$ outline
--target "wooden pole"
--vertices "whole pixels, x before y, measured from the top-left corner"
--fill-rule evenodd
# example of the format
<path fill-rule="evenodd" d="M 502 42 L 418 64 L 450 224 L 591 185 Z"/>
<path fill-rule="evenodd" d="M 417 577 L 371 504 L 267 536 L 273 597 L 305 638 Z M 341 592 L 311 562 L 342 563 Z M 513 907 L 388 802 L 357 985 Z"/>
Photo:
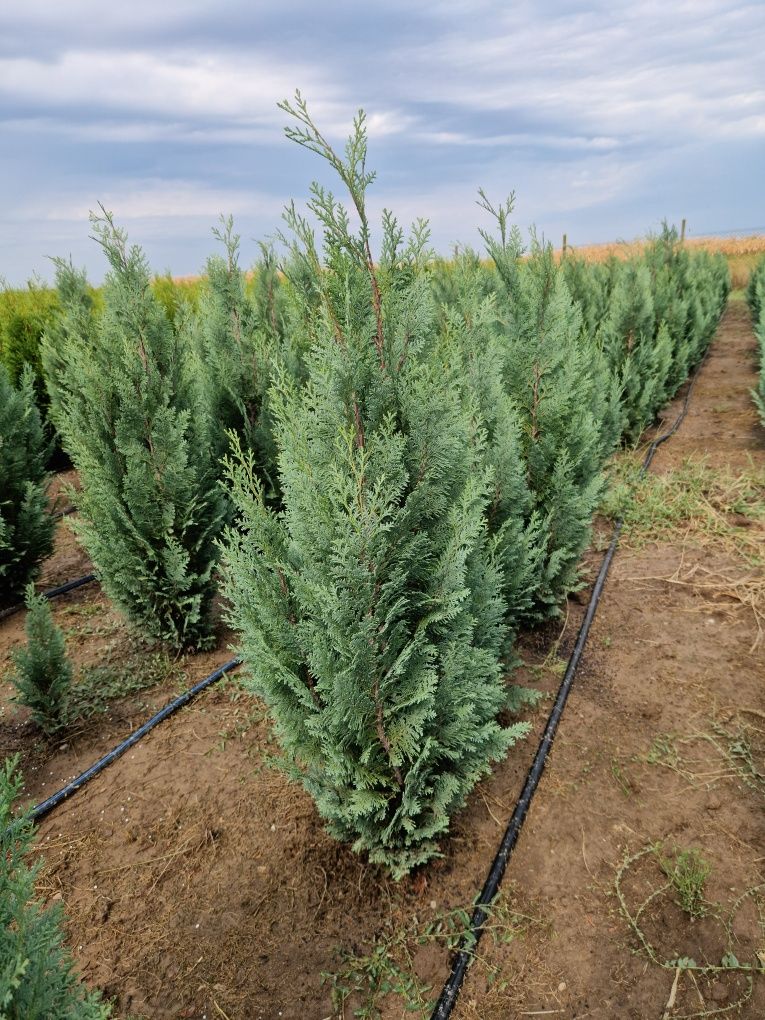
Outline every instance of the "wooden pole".
<path fill-rule="evenodd" d="M 686 218 L 682 218 L 680 242 L 684 244 L 686 229 Z"/>
<path fill-rule="evenodd" d="M 564 232 L 562 242 L 562 256 L 565 256 L 567 251 L 567 234 Z"/>

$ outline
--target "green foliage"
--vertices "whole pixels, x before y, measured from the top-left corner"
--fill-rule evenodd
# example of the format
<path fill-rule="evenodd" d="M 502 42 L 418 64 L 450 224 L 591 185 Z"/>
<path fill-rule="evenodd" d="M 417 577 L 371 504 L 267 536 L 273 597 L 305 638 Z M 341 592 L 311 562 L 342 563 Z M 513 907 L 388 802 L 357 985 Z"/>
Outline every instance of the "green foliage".
<path fill-rule="evenodd" d="M 4 366 L 0 365 L 0 591 L 0 601 L 14 602 L 37 572 L 39 564 L 52 551 L 54 522 L 48 510 L 46 464 L 49 448 L 35 401 L 32 369 L 27 366 L 22 373 L 18 389 L 13 387 Z"/>
<path fill-rule="evenodd" d="M 366 135 L 363 112 L 358 115 L 343 158 L 336 154 L 315 127 L 300 96 L 282 107 L 299 121 L 288 136 L 324 157 L 347 186 L 360 225 L 352 233 L 348 212 L 321 184 L 312 184 L 310 208 L 324 231 L 322 259 L 309 224 L 291 205 L 285 215 L 294 235 L 288 274 L 293 318 L 311 338 L 305 387 L 282 371 L 271 393 L 283 510 L 269 509 L 251 454 L 236 446 L 228 470 L 241 530 L 228 532 L 225 562 L 231 621 L 240 632 L 252 687 L 265 699 L 274 719 L 286 769 L 310 791 L 331 832 L 388 866 L 397 877 L 432 857 L 453 813 L 476 782 L 524 731 L 523 725 L 503 727 L 496 719 L 507 699 L 499 668 L 503 608 L 500 579 L 484 521 L 493 483 L 481 450 L 484 440 L 465 411 L 454 372 L 445 370 L 424 266 L 427 232 L 418 224 L 407 242 L 392 215 L 384 214 L 382 253 L 373 261 L 365 198 L 374 174 L 365 171 Z"/>
<path fill-rule="evenodd" d="M 92 289 L 89 285 L 84 270 L 77 270 L 72 262 L 62 259 L 55 259 L 57 288 L 59 297 L 59 314 L 49 322 L 41 341 L 40 354 L 50 408 L 50 416 L 57 421 L 63 410 L 62 405 L 65 399 L 63 380 L 68 345 L 79 343 L 84 349 L 91 349 L 95 342 L 97 317 Z M 68 398 L 80 400 L 81 414 L 85 414 L 87 397 L 78 393 L 71 393 Z"/>
<path fill-rule="evenodd" d="M 206 417 L 209 431 L 205 439 L 217 461 L 228 452 L 230 431 L 241 437 L 246 447 L 254 451 L 260 474 L 272 495 L 276 487 L 276 459 L 268 397 L 275 362 L 279 357 L 283 334 L 280 295 L 280 282 L 272 251 L 263 248 L 263 263 L 259 268 L 257 285 L 253 293 L 239 264 L 239 235 L 234 233 L 232 218 L 222 219 L 221 228 L 213 232 L 225 248 L 225 257 L 214 256 L 208 259 L 205 278 L 200 291 L 197 311 L 186 309 L 182 327 L 194 356 L 193 374 L 198 390 L 199 405 L 210 410 Z"/>
<path fill-rule="evenodd" d="M 15 669 L 12 679 L 18 693 L 16 699 L 31 709 L 34 721 L 49 735 L 65 723 L 67 703 L 72 677 L 72 668 L 66 654 L 63 634 L 53 621 L 50 604 L 44 596 L 35 594 L 34 586 L 30 584 L 26 592 L 25 601 L 28 612 L 25 626 L 27 645 L 14 653 L 13 658 Z"/>
<path fill-rule="evenodd" d="M 706 880 L 711 871 L 711 867 L 698 849 L 680 850 L 676 848 L 673 856 L 660 858 L 660 865 L 678 898 L 678 904 L 691 918 L 698 919 L 707 913 L 704 891 Z"/>
<path fill-rule="evenodd" d="M 153 294 L 164 309 L 168 319 L 173 325 L 177 324 L 185 308 L 190 305 L 195 310 L 198 306 L 200 293 L 204 282 L 200 279 L 175 279 L 168 270 L 165 274 L 155 276 L 151 281 L 151 289 Z"/>
<path fill-rule="evenodd" d="M 723 257 L 701 252 L 692 255 L 680 244 L 677 231 L 665 224 L 661 234 L 648 245 L 643 256 L 623 262 L 611 259 L 607 280 L 608 306 L 597 328 L 596 338 L 622 388 L 623 429 L 627 439 L 634 440 L 684 381 L 706 351 L 720 317 L 729 289 L 729 273 Z"/>
<path fill-rule="evenodd" d="M 84 486 L 77 499 L 81 513 L 75 527 L 94 563 L 104 589 L 117 606 L 147 636 L 168 642 L 173 648 L 201 648 L 210 644 L 213 576 L 217 560 L 216 540 L 226 515 L 226 501 L 218 486 L 213 452 L 206 441 L 209 434 L 208 409 L 199 404 L 196 385 L 190 377 L 189 347 L 174 329 L 151 290 L 147 263 L 138 246 L 127 247 L 126 237 L 106 212 L 92 219 L 95 234 L 112 266 L 104 288 L 104 313 L 96 319 L 86 313 L 81 286 L 72 279 L 72 270 L 59 263 L 57 271 L 64 311 L 65 342 L 45 359 L 51 368 L 52 413 Z"/>
<path fill-rule="evenodd" d="M 0 774 L 0 1019 L 10 1020 L 106 1020 L 112 1013 L 102 1002 L 98 993 L 84 990 L 77 979 L 70 954 L 64 946 L 61 909 L 57 906 L 46 908 L 35 897 L 35 883 L 42 865 L 40 861 L 30 867 L 25 860 L 32 848 L 34 833 L 28 815 L 14 815 L 12 805 L 21 792 L 22 782 L 16 770 L 17 759 L 6 759 Z"/>
<path fill-rule="evenodd" d="M 530 257 L 520 264 L 518 237 L 506 227 L 511 203 L 496 211 L 483 197 L 483 207 L 496 217 L 500 234 L 486 245 L 496 264 L 504 362 L 502 366 L 503 385 L 520 419 L 521 453 L 529 495 L 526 522 L 533 587 L 529 606 L 523 608 L 520 619 L 541 620 L 555 614 L 565 593 L 578 585 L 578 561 L 590 538 L 591 521 L 604 487 L 602 467 L 619 436 L 619 390 L 606 362 L 583 330 L 581 310 L 571 297 L 563 275 L 554 262 L 552 248 L 533 239 Z"/>
<path fill-rule="evenodd" d="M 765 259 L 762 259 L 751 274 L 747 291 L 747 298 L 752 316 L 753 324 L 758 343 L 759 381 L 757 387 L 751 392 L 763 425 L 765 427 Z"/>
<path fill-rule="evenodd" d="M 459 382 L 465 409 L 472 420 L 476 437 L 486 436 L 476 447 L 483 450 L 485 467 L 491 472 L 493 487 L 491 500 L 486 512 L 487 522 L 495 544 L 497 562 L 500 567 L 506 608 L 506 642 L 510 643 L 522 616 L 532 605 L 537 574 L 540 568 L 538 549 L 538 521 L 532 514 L 532 496 L 528 487 L 522 452 L 521 420 L 513 397 L 504 383 L 505 343 L 499 323 L 493 274 L 489 274 L 474 252 L 468 250 L 456 254 L 452 263 L 434 266 L 430 273 L 433 291 L 440 294 L 444 359 Z"/>
<path fill-rule="evenodd" d="M 8 288 L 0 292 L 0 364 L 4 365 L 14 386 L 18 384 L 26 365 L 31 366 L 34 376 L 35 393 L 41 410 L 45 409 L 46 399 L 40 354 L 40 344 L 44 332 L 55 319 L 58 309 L 56 291 L 31 280 L 26 289 L 16 290 Z"/>

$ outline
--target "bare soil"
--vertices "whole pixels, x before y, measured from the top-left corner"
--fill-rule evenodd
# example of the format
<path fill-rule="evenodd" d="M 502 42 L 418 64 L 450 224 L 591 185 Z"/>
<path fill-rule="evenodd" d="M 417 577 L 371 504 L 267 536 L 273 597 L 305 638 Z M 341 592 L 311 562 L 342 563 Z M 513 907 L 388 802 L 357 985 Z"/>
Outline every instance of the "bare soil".
<path fill-rule="evenodd" d="M 661 579 L 697 564 L 735 578 L 746 568 L 726 550 L 697 546 L 674 537 L 670 541 L 619 551 L 551 757 L 507 873 L 503 893 L 455 1013 L 462 1018 L 531 1016 L 625 1018 L 702 1016 L 748 997 L 736 1016 L 765 1017 L 765 977 L 748 984 L 738 971 L 692 977 L 652 962 L 619 908 L 614 885 L 624 860 L 661 840 L 664 850 L 640 858 L 622 874 L 623 901 L 631 911 L 667 881 L 658 859 L 680 849 L 699 848 L 712 868 L 704 889 L 708 901 L 722 905 L 695 921 L 677 905 L 671 889 L 653 898 L 638 921 L 659 962 L 683 956 L 716 964 L 731 950 L 740 962 L 755 963 L 765 944 L 757 887 L 764 879 L 765 795 L 756 773 L 765 770 L 764 654 L 751 612 L 731 598 L 713 598 L 706 589 Z M 536 730 L 475 790 L 443 847 L 444 858 L 399 884 L 326 835 L 309 798 L 269 764 L 275 749 L 262 705 L 229 678 L 159 728 L 41 824 L 38 839 L 46 862 L 40 892 L 66 905 L 69 939 L 81 974 L 115 999 L 117 1017 L 319 1020 L 351 1015 L 370 995 L 351 993 L 343 1006 L 323 973 L 337 973 L 382 946 L 383 979 L 404 986 L 411 1006 L 426 985 L 434 998 L 448 973 L 449 948 L 441 936 L 418 941 L 431 923 L 470 905 L 482 884 L 525 776 L 550 698 L 531 716 Z M 222 631 L 217 651 L 179 660 L 157 686 L 111 704 L 110 710 L 46 743 L 21 709 L 10 702 L 9 653 L 24 637 L 20 614 L 0 623 L 0 751 L 21 754 L 29 801 L 39 801 L 95 760 L 182 686 L 200 678 L 228 657 L 231 637 Z M 690 453 L 705 452 L 713 464 L 741 469 L 765 452 L 748 393 L 754 381 L 754 341 L 745 307 L 732 301 L 695 390 L 689 414 L 677 437 L 661 448 L 652 470 L 666 471 Z M 137 643 L 95 585 L 56 600 L 53 610 L 78 665 L 129 662 Z M 570 600 L 565 623 L 524 637 L 521 652 L 527 664 L 514 679 L 553 693 L 559 681 L 560 661 L 570 650 L 583 609 L 581 596 Z M 40 579 L 44 587 L 87 572 L 89 564 L 62 521 L 55 552 Z M 384 1017 L 404 1016 L 405 1000 L 394 994 L 377 998 Z M 599 563 L 598 540 L 585 566 L 592 577 Z M 727 925 L 719 917 L 749 890 Z M 751 750 L 754 772 L 730 746 Z"/>

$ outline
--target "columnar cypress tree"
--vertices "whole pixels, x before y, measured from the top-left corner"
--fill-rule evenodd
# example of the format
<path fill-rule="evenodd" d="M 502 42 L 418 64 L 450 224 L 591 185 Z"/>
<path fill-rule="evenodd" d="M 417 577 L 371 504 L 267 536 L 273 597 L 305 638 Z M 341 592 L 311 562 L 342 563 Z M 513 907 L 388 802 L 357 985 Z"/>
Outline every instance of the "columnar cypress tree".
<path fill-rule="evenodd" d="M 42 866 L 41 860 L 31 867 L 25 862 L 33 844 L 33 827 L 27 815 L 14 815 L 11 807 L 21 792 L 21 780 L 16 770 L 16 759 L 6 759 L 0 771 L 0 1016 L 5 1020 L 106 1020 L 112 1013 L 101 1001 L 98 993 L 85 991 L 75 975 L 70 953 L 64 948 L 61 906 L 43 907 L 35 898 L 35 884 Z"/>
<path fill-rule="evenodd" d="M 229 447 L 228 431 L 233 430 L 255 452 L 259 469 L 268 482 L 270 491 L 274 489 L 275 458 L 267 396 L 274 364 L 278 360 L 281 336 L 276 293 L 278 286 L 269 261 L 266 270 L 271 279 L 261 282 L 256 301 L 248 287 L 246 276 L 239 263 L 240 236 L 234 233 L 233 220 L 229 216 L 214 233 L 224 247 L 225 257 L 215 256 L 208 259 L 205 279 L 196 311 L 186 307 L 181 328 L 194 352 L 194 375 L 201 407 L 208 408 L 209 444 L 216 460 L 224 456 Z"/>
<path fill-rule="evenodd" d="M 46 464 L 50 448 L 46 440 L 34 393 L 34 374 L 30 365 L 22 372 L 19 388 L 14 388 L 4 367 L 0 364 L 0 603 L 16 601 L 29 581 L 35 577 L 40 563 L 52 551 L 54 523 L 48 509 Z"/>
<path fill-rule="evenodd" d="M 125 234 L 116 228 L 110 214 L 92 218 L 95 234 L 112 267 L 104 288 L 104 313 L 94 325 L 83 318 L 80 296 L 68 299 L 60 264 L 61 296 L 66 308 L 67 343 L 56 352 L 52 389 L 54 417 L 84 486 L 77 499 L 81 515 L 75 526 L 92 558 L 104 589 L 126 616 L 148 636 L 163 640 L 177 648 L 206 646 L 212 638 L 210 613 L 217 553 L 215 542 L 225 517 L 226 502 L 218 487 L 216 467 L 208 443 L 207 409 L 199 405 L 189 371 L 189 351 L 151 291 L 148 265 L 138 246 L 128 248 Z"/>
<path fill-rule="evenodd" d="M 321 185 L 313 184 L 310 207 L 325 233 L 322 260 L 307 222 L 290 206 L 286 219 L 296 234 L 292 270 L 305 284 L 293 294 L 313 342 L 303 389 L 283 373 L 272 394 L 284 510 L 269 510 L 250 455 L 238 453 L 229 469 L 241 532 L 229 532 L 225 560 L 232 621 L 241 634 L 252 687 L 266 700 L 274 718 L 286 768 L 312 795 L 331 832 L 400 875 L 434 855 L 451 816 L 477 780 L 523 731 L 523 726 L 501 727 L 496 718 L 506 699 L 498 664 L 503 606 L 484 519 L 493 484 L 453 378 L 431 354 L 436 333 L 433 310 L 423 272 L 424 234 L 417 229 L 407 246 L 393 217 L 384 215 L 382 256 L 374 263 L 364 196 L 375 175 L 365 170 L 367 146 L 363 112 L 358 115 L 343 158 L 337 155 L 314 125 L 299 94 L 282 108 L 299 120 L 287 135 L 327 159 L 347 187 L 361 226 L 352 233 L 347 212 Z"/>
<path fill-rule="evenodd" d="M 534 621 L 554 615 L 566 593 L 578 584 L 578 561 L 589 540 L 592 518 L 604 486 L 603 464 L 619 436 L 619 390 L 607 366 L 583 331 L 581 309 L 572 299 L 549 245 L 540 245 L 533 237 L 531 257 L 519 265 L 519 238 L 507 225 L 511 204 L 496 209 L 482 196 L 482 206 L 498 219 L 499 237 L 487 239 L 488 251 L 497 265 L 503 315 L 504 385 L 520 417 L 522 455 L 530 498 L 527 532 L 533 536 L 534 590 L 531 605 L 522 615 Z"/>
<path fill-rule="evenodd" d="M 84 270 L 78 270 L 71 261 L 58 258 L 53 260 L 56 268 L 56 281 L 60 310 L 47 327 L 41 341 L 41 358 L 43 373 L 50 403 L 50 415 L 56 421 L 63 410 L 61 405 L 65 397 L 70 401 L 78 399 L 83 402 L 78 413 L 83 417 L 87 411 L 87 394 L 74 390 L 68 394 L 64 388 L 64 367 L 66 363 L 68 347 L 74 344 L 86 350 L 93 350 L 96 343 L 96 317 L 92 293 Z"/>
<path fill-rule="evenodd" d="M 579 304 L 583 319 L 583 329 L 588 337 L 593 338 L 607 313 L 610 293 L 610 270 L 608 265 L 588 262 L 574 252 L 567 252 L 560 264 L 561 272 L 573 299 Z"/>
<path fill-rule="evenodd" d="M 612 260 L 610 267 L 610 290 L 608 310 L 597 331 L 597 341 L 621 381 L 623 390 L 624 432 L 629 439 L 635 439 L 668 398 L 672 396 L 704 353 L 714 332 L 727 296 L 729 275 L 723 262 L 702 253 L 691 255 L 680 243 L 676 230 L 665 225 L 661 233 L 648 244 L 642 256 L 623 263 Z"/>
<path fill-rule="evenodd" d="M 757 387 L 751 392 L 760 415 L 762 423 L 765 427 L 765 259 L 762 259 L 756 267 L 752 270 L 747 290 L 747 298 L 752 316 L 754 329 L 758 344 L 759 380 Z"/>
<path fill-rule="evenodd" d="M 650 273 L 644 261 L 636 259 L 619 264 L 618 274 L 610 298 L 608 312 L 599 329 L 597 339 L 622 387 L 623 431 L 630 438 L 635 438 L 651 418 L 654 407 L 657 375 L 657 354 L 654 343 L 656 326 Z M 667 360 L 665 353 L 661 352 L 661 361 Z"/>
<path fill-rule="evenodd" d="M 532 513 L 533 501 L 528 486 L 523 458 L 520 416 L 513 398 L 504 383 L 505 343 L 498 312 L 496 283 L 475 252 L 469 249 L 457 253 L 449 266 L 438 265 L 431 275 L 440 302 L 445 359 L 459 381 L 465 407 L 472 418 L 477 435 L 485 433 L 484 456 L 493 476 L 492 498 L 487 509 L 487 523 L 494 542 L 503 581 L 503 595 L 507 611 L 506 621 L 508 650 L 521 619 L 532 606 L 541 559 L 537 517 Z"/>

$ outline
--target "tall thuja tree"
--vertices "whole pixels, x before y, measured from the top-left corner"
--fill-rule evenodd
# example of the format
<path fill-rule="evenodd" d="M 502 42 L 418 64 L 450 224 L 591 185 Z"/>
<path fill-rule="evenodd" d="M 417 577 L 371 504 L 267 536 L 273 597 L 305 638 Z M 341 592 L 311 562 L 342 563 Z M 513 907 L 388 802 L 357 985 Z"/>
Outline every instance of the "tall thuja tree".
<path fill-rule="evenodd" d="M 189 370 L 189 351 L 151 290 L 149 268 L 139 247 L 128 247 L 125 233 L 115 227 L 111 214 L 92 217 L 95 236 L 103 248 L 111 268 L 104 287 L 104 312 L 94 324 L 84 317 L 79 296 L 66 290 L 60 265 L 61 297 L 68 313 L 66 342 L 57 350 L 52 388 L 54 418 L 83 483 L 77 501 L 81 514 L 75 526 L 93 560 L 105 591 L 130 621 L 148 637 L 163 640 L 176 648 L 203 647 L 211 642 L 211 608 L 217 552 L 216 540 L 225 516 L 226 501 L 219 488 L 213 455 L 207 443 L 209 410 L 200 403 Z"/>
<path fill-rule="evenodd" d="M 282 373 L 272 393 L 283 510 L 269 509 L 250 454 L 238 452 L 229 466 L 239 528 L 228 533 L 225 561 L 231 621 L 240 633 L 251 685 L 266 701 L 274 720 L 286 770 L 309 790 L 330 831 L 400 876 L 433 856 L 453 814 L 475 783 L 524 731 L 522 724 L 503 728 L 496 717 L 507 701 L 499 664 L 503 609 L 498 571 L 492 560 L 485 519 L 492 488 L 471 423 L 462 406 L 457 379 L 431 354 L 437 333 L 423 266 L 425 235 L 418 227 L 407 245 L 392 216 L 384 215 L 382 251 L 376 262 L 371 252 L 365 193 L 375 176 L 365 169 L 367 142 L 363 111 L 358 114 L 343 157 L 336 153 L 313 123 L 300 95 L 281 107 L 298 120 L 287 136 L 326 159 L 347 187 L 360 226 L 353 232 L 348 211 L 323 186 L 313 184 L 310 208 L 324 231 L 321 254 L 308 222 L 290 206 L 285 216 L 295 235 L 290 270 L 303 281 L 292 293 L 312 340 L 304 388 Z"/>
<path fill-rule="evenodd" d="M 268 392 L 275 363 L 279 359 L 283 333 L 278 298 L 279 280 L 274 268 L 272 255 L 266 248 L 264 264 L 255 271 L 264 277 L 253 294 L 239 260 L 240 236 L 234 232 L 233 218 L 221 218 L 221 228 L 213 230 L 215 237 L 222 243 L 225 255 L 208 258 L 205 283 L 199 296 L 197 310 L 188 305 L 182 315 L 181 331 L 194 353 L 193 375 L 208 431 L 206 439 L 216 462 L 228 452 L 231 432 L 239 436 L 246 447 L 254 451 L 258 467 L 271 493 L 275 490 L 275 453 L 268 402 Z"/>
<path fill-rule="evenodd" d="M 672 363 L 673 349 L 672 338 L 665 322 L 657 327 L 649 268 L 644 259 L 635 259 L 619 264 L 609 304 L 609 310 L 598 331 L 597 340 L 622 388 L 623 433 L 630 439 L 635 439 L 651 420 L 666 398 L 666 387 Z"/>
<path fill-rule="evenodd" d="M 647 423 L 665 400 L 672 396 L 685 379 L 694 360 L 695 351 L 693 322 L 692 295 L 688 291 L 689 269 L 689 258 L 687 250 L 680 242 L 678 231 L 665 222 L 659 235 L 651 239 L 645 250 L 643 257 L 650 273 L 655 325 L 660 328 L 664 325 L 669 334 L 670 346 L 670 358 L 663 378 L 658 380 L 650 405 L 646 407 Z M 658 375 L 664 366 L 660 365 L 656 368 Z"/>
<path fill-rule="evenodd" d="M 16 602 L 29 581 L 35 577 L 40 563 L 52 551 L 54 522 L 48 508 L 46 463 L 50 449 L 35 400 L 33 368 L 29 365 L 22 371 L 18 388 L 12 385 L 5 367 L 0 363 L 0 604 Z"/>
<path fill-rule="evenodd" d="M 553 258 L 552 247 L 533 240 L 530 258 L 518 264 L 518 238 L 507 227 L 507 220 L 483 196 L 482 206 L 498 218 L 498 237 L 489 238 L 488 250 L 497 265 L 499 286 L 504 293 L 504 315 L 502 323 L 503 382 L 521 422 L 521 450 L 530 497 L 526 528 L 533 541 L 529 554 L 535 566 L 532 598 L 522 617 L 534 622 L 555 615 L 565 594 L 578 585 L 578 562 L 590 538 L 591 522 L 604 486 L 603 463 L 617 441 L 619 430 L 619 391 L 612 374 L 583 330 L 581 308 L 575 303 Z"/>
<path fill-rule="evenodd" d="M 41 355 L 42 369 L 49 400 L 51 417 L 56 420 L 62 409 L 61 405 L 66 393 L 70 402 L 77 399 L 87 402 L 87 396 L 76 391 L 67 394 L 63 387 L 65 366 L 69 344 L 77 344 L 86 349 L 92 349 L 95 344 L 97 319 L 92 289 L 89 285 L 85 271 L 75 267 L 71 260 L 53 259 L 56 272 L 56 285 L 60 311 L 47 327 L 41 341 Z M 83 405 L 79 414 L 86 413 Z"/>
<path fill-rule="evenodd" d="M 449 266 L 439 264 L 429 274 L 438 309 L 443 339 L 443 355 L 451 370 L 461 382 L 460 390 L 486 463 L 492 472 L 492 494 L 487 510 L 487 520 L 503 582 L 503 596 L 506 608 L 506 640 L 508 652 L 520 621 L 532 606 L 540 564 L 540 542 L 522 452 L 521 419 L 513 397 L 505 385 L 504 370 L 506 357 L 505 340 L 497 304 L 497 289 L 493 273 L 482 264 L 477 253 L 468 248 L 455 254 Z"/>
<path fill-rule="evenodd" d="M 765 258 L 752 270 L 747 289 L 747 299 L 752 317 L 753 326 L 758 343 L 759 380 L 757 385 L 752 391 L 752 395 L 763 425 L 765 427 Z"/>
<path fill-rule="evenodd" d="M 593 337 L 607 314 L 610 294 L 610 270 L 607 264 L 589 262 L 574 252 L 568 252 L 561 258 L 560 271 L 574 300 L 579 304 L 582 314 L 583 329 L 589 337 Z"/>

